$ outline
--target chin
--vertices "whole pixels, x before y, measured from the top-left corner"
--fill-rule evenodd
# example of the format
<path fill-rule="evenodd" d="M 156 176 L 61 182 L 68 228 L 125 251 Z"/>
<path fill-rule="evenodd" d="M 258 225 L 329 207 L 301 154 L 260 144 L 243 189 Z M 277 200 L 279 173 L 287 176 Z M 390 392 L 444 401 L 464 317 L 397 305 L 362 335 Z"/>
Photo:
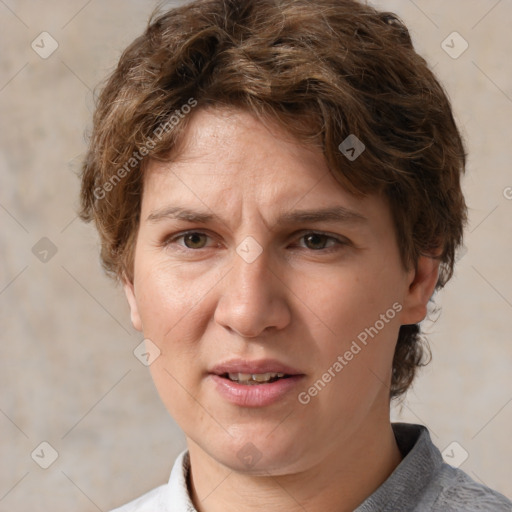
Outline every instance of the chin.
<path fill-rule="evenodd" d="M 231 438 L 214 444 L 212 448 L 205 447 L 205 451 L 212 457 L 233 471 L 254 475 L 264 476 L 286 474 L 296 465 L 299 460 L 303 461 L 302 453 L 304 449 L 304 444 L 293 437 L 289 431 L 282 431 L 282 436 L 274 435 L 270 438 L 269 433 L 272 429 L 250 429 L 236 428 L 236 434 Z M 298 446 L 302 447 L 300 451 L 296 450 Z M 275 423 L 272 428 L 276 427 Z"/>

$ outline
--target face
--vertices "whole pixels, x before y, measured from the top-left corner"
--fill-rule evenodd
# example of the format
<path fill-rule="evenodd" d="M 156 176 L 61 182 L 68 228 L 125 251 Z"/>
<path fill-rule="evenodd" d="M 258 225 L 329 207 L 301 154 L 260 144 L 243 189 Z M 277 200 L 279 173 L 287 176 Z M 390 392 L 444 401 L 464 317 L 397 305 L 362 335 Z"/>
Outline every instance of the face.
<path fill-rule="evenodd" d="M 149 368 L 165 406 L 191 442 L 211 458 L 235 470 L 283 474 L 311 466 L 326 458 L 335 446 L 357 444 L 358 434 L 389 421 L 389 388 L 394 349 L 400 325 L 422 320 L 438 274 L 430 259 L 420 259 L 417 271 L 402 267 L 389 206 L 382 197 L 370 195 L 361 200 L 347 193 L 330 174 L 321 150 L 304 147 L 273 124 L 264 125 L 247 112 L 199 109 L 191 120 L 180 157 L 169 162 L 150 161 L 146 174 L 134 263 L 134 282 L 125 284 L 133 325 L 161 351 Z M 254 468 L 247 464 L 246 455 L 260 460 Z"/>

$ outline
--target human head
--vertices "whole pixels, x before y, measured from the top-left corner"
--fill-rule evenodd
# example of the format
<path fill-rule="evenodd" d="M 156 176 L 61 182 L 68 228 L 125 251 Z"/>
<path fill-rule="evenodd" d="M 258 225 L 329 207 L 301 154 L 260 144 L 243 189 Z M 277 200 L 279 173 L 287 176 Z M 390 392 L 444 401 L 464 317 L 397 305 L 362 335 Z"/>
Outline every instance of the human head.
<path fill-rule="evenodd" d="M 465 165 L 465 151 L 445 93 L 425 62 L 414 50 L 406 28 L 394 14 L 379 12 L 354 0 L 284 1 L 256 0 L 208 0 L 194 2 L 153 17 L 146 31 L 127 48 L 99 97 L 89 149 L 83 166 L 81 218 L 95 221 L 102 241 L 102 262 L 109 274 L 133 281 L 133 261 L 143 190 L 144 171 L 151 158 L 164 160 L 178 154 L 190 117 L 187 111 L 214 106 L 235 107 L 252 113 L 262 119 L 276 121 L 301 143 L 321 148 L 332 174 L 346 190 L 357 196 L 379 193 L 387 198 L 396 228 L 397 241 L 404 268 L 414 267 L 420 255 L 436 255 L 442 263 L 437 288 L 442 288 L 452 275 L 456 248 L 461 242 L 467 214 L 459 180 Z M 391 397 L 397 397 L 406 391 L 424 357 L 418 324 L 401 326 L 394 358 Z M 352 134 L 365 144 L 365 151 L 351 162 L 338 146 Z"/>

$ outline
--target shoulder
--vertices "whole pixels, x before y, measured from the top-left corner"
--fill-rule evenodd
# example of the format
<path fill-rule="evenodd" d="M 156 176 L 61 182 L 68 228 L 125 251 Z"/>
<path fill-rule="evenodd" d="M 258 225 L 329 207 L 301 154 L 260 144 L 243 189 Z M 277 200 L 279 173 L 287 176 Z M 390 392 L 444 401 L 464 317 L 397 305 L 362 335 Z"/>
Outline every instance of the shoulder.
<path fill-rule="evenodd" d="M 485 511 L 508 512 L 512 512 L 512 502 L 502 494 L 486 486 L 475 481 L 466 473 L 447 464 L 442 464 L 433 480 L 430 489 L 436 488 L 437 497 L 433 503 L 432 510 L 441 512 L 480 512 Z"/>
<path fill-rule="evenodd" d="M 164 495 L 167 484 L 158 487 L 148 492 L 136 499 L 118 508 L 113 509 L 109 512 L 153 512 L 156 510 L 163 510 L 164 502 Z"/>
<path fill-rule="evenodd" d="M 428 430 L 425 426 L 405 423 L 393 423 L 393 428 L 398 445 L 404 457 L 400 464 L 384 484 L 368 499 L 368 508 L 361 508 L 361 512 L 365 511 L 383 510 L 387 511 L 406 510 L 417 512 L 481 512 L 485 511 L 512 512 L 512 502 L 500 493 L 474 480 L 465 472 L 446 463 L 437 447 L 433 444 Z"/>

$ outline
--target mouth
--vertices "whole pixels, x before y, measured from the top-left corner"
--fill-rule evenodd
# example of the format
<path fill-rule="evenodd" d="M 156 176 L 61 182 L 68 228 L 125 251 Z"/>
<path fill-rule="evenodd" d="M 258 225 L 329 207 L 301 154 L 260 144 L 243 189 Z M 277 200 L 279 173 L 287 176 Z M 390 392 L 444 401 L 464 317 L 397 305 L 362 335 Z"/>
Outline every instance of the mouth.
<path fill-rule="evenodd" d="M 232 404 L 242 407 L 264 407 L 293 396 L 292 393 L 306 375 L 298 370 L 276 360 L 269 359 L 252 361 L 239 359 L 233 359 L 217 365 L 209 370 L 211 380 L 220 396 Z"/>
<path fill-rule="evenodd" d="M 232 359 L 216 365 L 210 369 L 209 373 L 214 374 L 220 377 L 236 382 L 249 385 L 270 383 L 280 379 L 284 379 L 304 374 L 302 372 L 275 359 L 250 360 L 238 359 Z"/>
<path fill-rule="evenodd" d="M 292 376 L 284 373 L 276 373 L 269 372 L 265 373 L 257 373 L 253 374 L 245 373 L 225 373 L 218 376 L 223 378 L 228 379 L 233 382 L 244 385 L 254 385 L 267 384 L 275 382 L 281 379 L 286 379 Z"/>

